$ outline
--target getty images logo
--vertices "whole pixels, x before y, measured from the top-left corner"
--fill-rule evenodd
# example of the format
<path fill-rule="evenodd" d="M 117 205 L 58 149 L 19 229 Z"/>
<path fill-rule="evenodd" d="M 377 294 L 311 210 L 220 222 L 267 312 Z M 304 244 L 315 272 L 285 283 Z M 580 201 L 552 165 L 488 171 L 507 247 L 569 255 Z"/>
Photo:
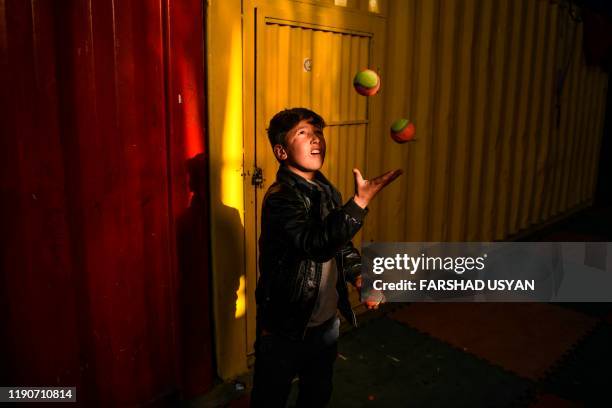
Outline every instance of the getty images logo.
<path fill-rule="evenodd" d="M 487 255 L 486 253 L 478 257 L 442 257 L 426 256 L 424 253 L 417 257 L 410 256 L 407 254 L 396 254 L 395 257 L 377 257 L 373 258 L 373 273 L 377 274 L 381 274 L 386 271 L 393 270 L 405 271 L 414 274 L 420 270 L 426 270 L 430 271 L 435 270 L 453 271 L 457 274 L 462 274 L 466 271 L 478 270 L 479 271 L 485 269 L 485 262 Z"/>

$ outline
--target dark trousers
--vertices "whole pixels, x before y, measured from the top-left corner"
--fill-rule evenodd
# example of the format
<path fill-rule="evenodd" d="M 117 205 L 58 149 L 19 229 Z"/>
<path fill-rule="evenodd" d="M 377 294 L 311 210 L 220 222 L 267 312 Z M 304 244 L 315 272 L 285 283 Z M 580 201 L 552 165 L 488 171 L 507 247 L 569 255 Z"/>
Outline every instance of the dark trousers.
<path fill-rule="evenodd" d="M 331 398 L 332 388 L 333 366 L 337 356 L 337 343 L 339 328 L 339 319 L 335 317 L 319 326 L 308 328 L 304 340 L 291 340 L 279 334 L 269 334 L 258 338 L 255 343 L 255 362 L 253 388 L 251 395 L 251 407 L 285 407 L 293 380 L 297 375 L 299 379 L 299 390 L 297 407 L 325 407 Z"/>

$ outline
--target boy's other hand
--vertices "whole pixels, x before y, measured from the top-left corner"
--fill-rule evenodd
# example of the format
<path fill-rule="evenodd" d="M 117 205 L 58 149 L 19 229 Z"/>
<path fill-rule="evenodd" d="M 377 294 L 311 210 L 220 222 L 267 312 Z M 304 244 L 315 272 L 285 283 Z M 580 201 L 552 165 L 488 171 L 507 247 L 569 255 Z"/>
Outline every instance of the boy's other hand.
<path fill-rule="evenodd" d="M 363 208 L 367 207 L 370 201 L 375 197 L 377 193 L 403 173 L 401 169 L 392 170 L 372 179 L 365 180 L 358 169 L 354 167 L 353 171 L 355 179 L 355 193 L 354 200 L 356 204 Z"/>
<path fill-rule="evenodd" d="M 374 291 L 378 297 L 366 300 L 363 302 L 369 310 L 375 310 L 379 308 L 380 304 L 385 303 L 386 299 L 383 293 L 379 291 Z M 362 282 L 362 278 L 360 274 L 355 281 L 355 286 L 361 294 Z"/>

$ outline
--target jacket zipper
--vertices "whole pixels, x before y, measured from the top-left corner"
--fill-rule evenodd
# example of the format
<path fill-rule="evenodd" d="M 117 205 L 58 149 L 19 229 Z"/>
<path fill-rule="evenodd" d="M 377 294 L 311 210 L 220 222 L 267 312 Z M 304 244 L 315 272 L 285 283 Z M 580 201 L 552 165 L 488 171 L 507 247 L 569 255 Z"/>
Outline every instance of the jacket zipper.
<path fill-rule="evenodd" d="M 314 308 L 316 308 L 313 306 L 309 315 L 309 317 L 304 326 L 304 328 L 302 336 L 302 340 L 305 338 L 306 332 L 308 328 L 308 324 L 310 321 L 314 312 Z M 317 262 L 315 262 L 315 267 L 317 270 L 315 271 L 315 275 L 317 275 L 320 264 Z M 319 278 L 319 283 L 318 287 L 320 284 L 320 275 Z M 315 297 L 315 304 L 316 306 L 316 301 L 317 299 Z M 318 289 L 317 291 L 317 298 L 318 296 Z"/>

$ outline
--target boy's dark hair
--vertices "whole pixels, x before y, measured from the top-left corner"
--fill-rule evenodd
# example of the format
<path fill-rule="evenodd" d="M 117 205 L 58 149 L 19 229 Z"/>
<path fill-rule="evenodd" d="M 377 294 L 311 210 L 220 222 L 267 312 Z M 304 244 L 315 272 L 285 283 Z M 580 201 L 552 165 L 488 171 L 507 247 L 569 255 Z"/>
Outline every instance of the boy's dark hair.
<path fill-rule="evenodd" d="M 311 124 L 321 129 L 323 129 L 326 125 L 322 117 L 316 113 L 306 108 L 293 108 L 280 111 L 271 119 L 267 131 L 272 148 L 277 144 L 285 145 L 285 137 L 288 131 L 298 124 L 301 120 L 306 120 Z"/>

